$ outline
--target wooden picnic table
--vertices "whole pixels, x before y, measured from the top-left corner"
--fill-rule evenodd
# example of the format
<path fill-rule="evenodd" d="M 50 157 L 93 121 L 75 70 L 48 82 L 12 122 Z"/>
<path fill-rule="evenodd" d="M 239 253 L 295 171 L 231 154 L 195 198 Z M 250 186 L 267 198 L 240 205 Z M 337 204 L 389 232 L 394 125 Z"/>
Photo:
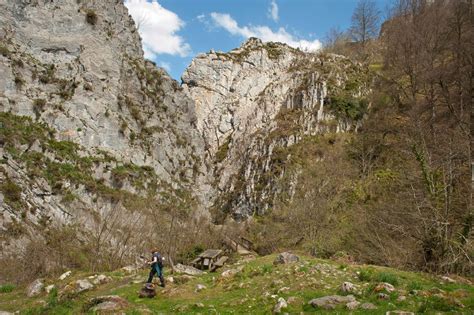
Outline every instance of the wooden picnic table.
<path fill-rule="evenodd" d="M 213 271 L 224 264 L 228 257 L 224 256 L 222 256 L 223 252 L 222 250 L 210 249 L 208 249 L 199 255 L 196 259 L 192 261 L 192 265 L 197 268 L 203 270 L 203 269 L 207 269 L 211 271 Z"/>

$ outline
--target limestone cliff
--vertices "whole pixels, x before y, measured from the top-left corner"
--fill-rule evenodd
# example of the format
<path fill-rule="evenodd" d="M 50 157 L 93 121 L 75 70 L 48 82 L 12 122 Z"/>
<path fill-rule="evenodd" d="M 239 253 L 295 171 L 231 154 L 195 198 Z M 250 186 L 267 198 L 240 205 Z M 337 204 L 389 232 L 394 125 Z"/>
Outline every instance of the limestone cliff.
<path fill-rule="evenodd" d="M 240 219 L 254 213 L 263 214 L 272 204 L 272 199 L 282 189 L 291 191 L 292 187 L 277 187 L 275 180 L 284 175 L 285 148 L 297 142 L 305 136 L 325 132 L 338 132 L 357 128 L 358 121 L 363 114 L 364 106 L 360 106 L 359 113 L 349 113 L 334 100 L 343 94 L 351 98 L 361 98 L 367 90 L 367 74 L 361 67 L 342 56 L 306 53 L 278 43 L 262 43 L 259 39 L 251 38 L 239 48 L 226 53 L 214 52 L 197 56 L 182 77 L 184 89 L 195 102 L 198 129 L 205 139 L 209 163 L 213 165 L 216 192 L 214 202 L 215 214 L 226 212 Z"/>
<path fill-rule="evenodd" d="M 367 89 L 366 72 L 360 66 L 341 56 L 306 53 L 278 43 L 265 43 L 253 38 L 229 53 L 213 52 L 197 56 L 183 75 L 181 86 L 153 63 L 144 60 L 139 35 L 122 1 L 66 0 L 7 0 L 0 3 L 0 155 L 0 210 L 1 246 L 4 251 L 22 246 L 25 240 L 54 224 L 79 224 L 84 232 L 98 230 L 113 217 L 117 225 L 111 228 L 109 241 L 124 248 L 133 247 L 124 233 L 166 233 L 154 231 L 152 222 L 159 213 L 162 225 L 178 212 L 193 216 L 212 214 L 217 222 L 227 214 L 241 220 L 255 213 L 262 214 L 271 207 L 276 194 L 292 191 L 298 179 L 296 174 L 283 184 L 279 180 L 285 175 L 288 147 L 306 137 L 324 132 L 339 132 L 357 128 L 366 106 L 362 99 Z M 165 243 L 166 237 L 156 237 Z"/>
<path fill-rule="evenodd" d="M 1 121 L 0 176 L 2 184 L 0 198 L 2 238 L 4 247 L 13 239 L 21 240 L 46 222 L 80 223 L 93 230 L 113 209 L 126 208 L 131 211 L 146 207 L 138 205 L 139 198 L 148 200 L 148 206 L 180 208 L 193 206 L 199 210 L 204 196 L 195 187 L 201 176 L 202 137 L 195 131 L 194 125 L 196 120 L 193 103 L 182 90 L 180 86 L 163 71 L 144 59 L 138 32 L 122 1 L 64 0 L 47 1 L 39 0 L 9 0 L 0 2 L 0 103 Z M 122 219 L 125 226 L 133 213 L 123 210 Z M 191 204 L 195 198 L 202 198 Z"/>

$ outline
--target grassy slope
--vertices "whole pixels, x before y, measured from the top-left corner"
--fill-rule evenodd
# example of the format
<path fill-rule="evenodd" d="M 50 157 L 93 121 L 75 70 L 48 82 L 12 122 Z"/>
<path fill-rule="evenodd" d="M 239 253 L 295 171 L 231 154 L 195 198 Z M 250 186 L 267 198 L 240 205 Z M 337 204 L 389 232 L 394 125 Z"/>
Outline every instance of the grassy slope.
<path fill-rule="evenodd" d="M 295 301 L 285 311 L 290 313 L 311 312 L 324 313 L 309 306 L 307 302 L 313 298 L 341 293 L 339 288 L 343 281 L 350 281 L 358 286 L 359 292 L 355 294 L 359 302 L 371 302 L 378 306 L 376 311 L 358 310 L 353 314 L 383 314 L 387 310 L 410 310 L 419 313 L 449 312 L 454 313 L 474 313 L 474 286 L 460 283 L 453 284 L 441 282 L 439 278 L 428 274 L 405 272 L 383 267 L 340 264 L 332 261 L 303 257 L 302 262 L 289 265 L 272 266 L 274 255 L 270 255 L 247 262 L 236 263 L 244 266 L 244 270 L 232 278 L 222 278 L 219 273 L 206 274 L 182 283 L 169 284 L 166 289 L 158 289 L 158 296 L 153 299 L 138 299 L 137 292 L 142 284 L 132 282 L 146 279 L 146 269 L 135 275 L 127 275 L 120 272 L 108 273 L 114 280 L 107 284 L 100 286 L 73 299 L 59 303 L 53 298 L 44 295 L 37 298 L 26 298 L 23 288 L 15 288 L 12 292 L 0 293 L 0 310 L 9 311 L 20 310 L 22 314 L 74 314 L 83 313 L 83 306 L 92 296 L 115 294 L 125 298 L 130 302 L 130 307 L 126 310 L 126 314 L 140 314 L 150 312 L 160 314 L 165 313 L 242 314 L 246 313 L 263 314 L 270 314 L 277 299 L 273 294 L 286 298 L 295 297 Z M 379 281 L 392 282 L 398 290 L 386 301 L 378 300 L 372 288 Z M 440 298 L 427 291 L 434 288 L 444 289 L 446 298 Z M 88 274 L 78 273 L 58 285 L 63 285 L 71 280 L 85 278 Z M 195 292 L 196 284 L 204 284 L 207 288 L 200 292 Z M 341 305 L 333 313 L 344 313 L 349 312 Z M 397 302 L 397 297 L 406 293 L 407 299 L 402 302 Z M 460 308 L 453 303 L 454 297 L 466 307 Z M 407 292 L 414 289 L 420 292 L 416 295 L 411 295 Z M 177 281 L 183 277 L 176 276 Z M 285 287 L 289 289 L 280 290 Z"/>

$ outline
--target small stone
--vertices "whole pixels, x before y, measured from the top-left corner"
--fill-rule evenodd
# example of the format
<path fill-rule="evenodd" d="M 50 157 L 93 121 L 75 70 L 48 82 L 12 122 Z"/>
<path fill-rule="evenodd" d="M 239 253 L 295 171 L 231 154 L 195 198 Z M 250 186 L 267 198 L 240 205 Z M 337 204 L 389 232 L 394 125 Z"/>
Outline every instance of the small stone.
<path fill-rule="evenodd" d="M 402 302 L 406 300 L 406 296 L 402 296 L 404 295 L 400 296 L 397 298 L 398 303 L 399 302 Z"/>
<path fill-rule="evenodd" d="M 105 275 L 102 274 L 98 276 L 93 280 L 93 283 L 97 285 L 102 284 L 104 284 L 110 282 L 112 279 L 109 277 Z"/>
<path fill-rule="evenodd" d="M 197 284 L 195 291 L 195 292 L 199 292 L 207 288 L 206 286 L 201 284 Z"/>
<path fill-rule="evenodd" d="M 289 291 L 291 289 L 288 287 L 283 287 L 279 289 L 278 292 L 279 293 L 284 293 Z"/>
<path fill-rule="evenodd" d="M 298 299 L 297 297 L 293 296 L 292 296 L 288 298 L 287 301 L 288 304 L 293 304 L 297 303 Z"/>
<path fill-rule="evenodd" d="M 351 302 L 350 302 L 346 304 L 346 308 L 350 310 L 354 310 L 358 308 L 361 303 L 357 301 L 353 301 Z"/>
<path fill-rule="evenodd" d="M 278 300 L 277 304 L 274 306 L 273 313 L 278 314 L 276 313 L 281 313 L 282 309 L 288 307 L 288 305 L 284 298 L 280 297 Z"/>
<path fill-rule="evenodd" d="M 120 269 L 128 273 L 136 273 L 138 269 L 136 266 L 131 265 L 127 266 L 126 266 Z"/>
<path fill-rule="evenodd" d="M 386 315 L 413 315 L 416 313 L 405 311 L 400 310 L 397 310 L 393 311 L 388 311 L 387 310 Z"/>
<path fill-rule="evenodd" d="M 48 294 L 56 287 L 54 286 L 56 285 L 52 284 L 45 287 L 46 294 L 47 292 Z"/>
<path fill-rule="evenodd" d="M 341 291 L 345 293 L 350 293 L 354 292 L 356 288 L 355 285 L 350 282 L 344 282 L 341 286 Z"/>
<path fill-rule="evenodd" d="M 379 283 L 374 289 L 375 292 L 378 292 L 385 291 L 389 293 L 393 292 L 395 291 L 395 287 L 389 283 Z"/>
<path fill-rule="evenodd" d="M 202 303 L 196 303 L 195 306 L 199 308 L 204 308 L 204 304 Z"/>
<path fill-rule="evenodd" d="M 94 286 L 87 280 L 85 279 L 81 279 L 83 280 L 78 280 L 74 282 L 75 290 L 76 293 L 78 293 L 92 289 Z"/>
<path fill-rule="evenodd" d="M 174 277 L 170 276 L 169 276 L 165 278 L 166 283 L 173 283 L 175 282 Z"/>
<path fill-rule="evenodd" d="M 59 276 L 59 280 L 63 280 L 70 276 L 72 273 L 72 271 L 68 271 Z"/>
<path fill-rule="evenodd" d="M 378 299 L 384 300 L 388 300 L 390 297 L 390 296 L 384 293 L 378 293 L 377 296 Z"/>
<path fill-rule="evenodd" d="M 44 284 L 42 279 L 36 279 L 35 281 L 30 284 L 27 288 L 27 289 L 26 293 L 28 297 L 32 297 L 40 295 L 44 287 Z"/>
<path fill-rule="evenodd" d="M 440 278 L 444 281 L 451 283 L 455 283 L 457 281 L 447 276 L 443 276 Z"/>
<path fill-rule="evenodd" d="M 366 310 L 374 310 L 378 308 L 373 304 L 371 303 L 364 303 L 362 304 L 361 304 L 360 308 Z"/>

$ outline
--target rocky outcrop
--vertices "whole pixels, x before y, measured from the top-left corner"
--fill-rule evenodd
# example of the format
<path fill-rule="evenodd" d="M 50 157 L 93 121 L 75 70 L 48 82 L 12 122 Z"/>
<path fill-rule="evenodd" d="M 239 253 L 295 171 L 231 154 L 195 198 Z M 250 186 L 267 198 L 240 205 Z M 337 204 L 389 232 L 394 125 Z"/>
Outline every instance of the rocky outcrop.
<path fill-rule="evenodd" d="M 361 97 L 367 89 L 363 80 L 355 82 L 354 78 L 364 77 L 362 67 L 339 55 L 309 54 L 278 43 L 265 43 L 252 37 L 240 47 L 227 53 L 214 52 L 198 55 L 182 76 L 184 90 L 195 103 L 198 130 L 205 139 L 208 166 L 213 169 L 215 194 L 213 214 L 218 217 L 222 212 L 232 214 L 235 219 L 242 219 L 253 213 L 263 214 L 271 206 L 276 195 L 283 189 L 291 194 L 297 180 L 296 176 L 281 188 L 274 183 L 285 174 L 283 165 L 289 154 L 286 149 L 306 136 L 326 132 L 338 132 L 357 128 L 360 115 L 349 115 L 330 100 L 343 92 L 352 97 Z"/>
<path fill-rule="evenodd" d="M 134 216 L 129 210 L 145 213 L 129 202 L 153 195 L 153 199 L 142 203 L 157 209 L 165 207 L 192 207 L 196 213 L 205 214 L 206 184 L 195 185 L 203 181 L 202 155 L 203 141 L 194 126 L 196 120 L 193 102 L 173 79 L 151 62 L 144 60 L 139 36 L 134 23 L 122 1 L 108 0 L 103 1 L 77 0 L 46 1 L 42 0 L 23 1 L 7 0 L 0 3 L 0 112 L 0 156 L 2 163 L 0 170 L 0 181 L 9 184 L 0 190 L 0 209 L 3 215 L 0 224 L 7 237 L 1 239 L 2 254 L 21 252 L 29 234 L 52 222 L 62 224 L 79 223 L 87 230 L 97 229 L 100 220 L 115 211 L 124 225 L 129 225 Z M 146 224 L 146 220 L 138 220 L 137 224 Z M 31 134 L 30 129 L 38 134 Z"/>

